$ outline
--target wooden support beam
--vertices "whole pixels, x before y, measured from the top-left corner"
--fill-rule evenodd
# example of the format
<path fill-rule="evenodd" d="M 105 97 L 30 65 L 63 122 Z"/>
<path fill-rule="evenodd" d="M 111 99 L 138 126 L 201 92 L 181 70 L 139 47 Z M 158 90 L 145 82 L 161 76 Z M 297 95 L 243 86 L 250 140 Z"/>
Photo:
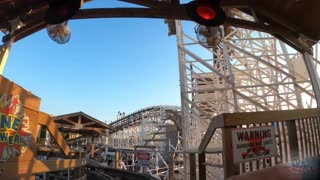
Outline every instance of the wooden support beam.
<path fill-rule="evenodd" d="M 190 180 L 195 180 L 197 179 L 196 174 L 196 161 L 195 154 L 191 153 L 190 155 L 189 153 L 189 157 L 190 173 Z"/>
<path fill-rule="evenodd" d="M 204 153 L 204 152 L 208 145 L 212 137 L 215 132 L 216 128 L 224 126 L 223 125 L 223 123 L 224 119 L 223 114 L 217 116 L 212 119 L 206 132 L 202 139 L 198 149 L 199 153 Z"/>
<path fill-rule="evenodd" d="M 95 122 L 87 122 L 89 123 L 85 123 L 81 124 L 85 127 L 85 126 L 89 126 L 97 123 Z"/>
<path fill-rule="evenodd" d="M 12 169 L 16 169 L 16 171 L 17 175 L 22 177 L 25 176 L 29 176 L 32 174 L 36 174 L 50 172 L 65 170 L 72 168 L 81 167 L 86 165 L 86 159 L 70 159 L 66 160 L 48 160 L 44 161 L 40 160 L 24 161 L 9 161 L 5 163 L 0 163 L 0 169 L 6 172 L 6 170 Z"/>
<path fill-rule="evenodd" d="M 223 149 L 224 149 L 223 154 L 224 175 L 224 179 L 226 179 L 234 175 L 236 175 L 240 173 L 239 164 L 234 164 L 233 152 L 232 143 L 232 136 L 231 132 L 232 128 L 237 128 L 235 127 L 228 127 L 222 129 L 222 133 Z"/>
<path fill-rule="evenodd" d="M 318 117 L 320 113 L 320 109 L 319 109 L 313 108 L 315 109 L 305 109 L 285 110 L 279 111 L 257 112 L 235 113 L 227 113 L 223 114 L 224 117 L 224 127 L 230 127 L 233 126 L 240 125 L 255 124 L 271 122 L 278 122 L 290 120 L 294 120 L 306 118 L 311 117 Z M 218 127 L 220 126 L 216 125 L 219 126 L 216 128 L 220 128 L 223 127 L 223 126 Z M 216 119 L 216 117 L 212 119 L 212 120 Z"/>
<path fill-rule="evenodd" d="M 206 154 L 204 153 L 200 153 L 202 154 L 198 154 L 198 158 L 199 174 L 199 180 L 206 180 L 206 166 L 202 164 L 206 162 Z"/>
<path fill-rule="evenodd" d="M 63 118 L 63 120 L 73 125 L 76 125 L 77 123 L 67 118 Z"/>
<path fill-rule="evenodd" d="M 288 120 L 287 125 L 289 144 L 290 154 L 291 162 L 294 162 L 294 160 L 299 160 L 299 147 L 298 143 L 297 130 L 296 126 L 295 121 L 289 121 Z"/>
<path fill-rule="evenodd" d="M 169 152 L 168 153 L 169 157 L 168 158 L 168 163 L 167 161 L 169 172 L 169 180 L 171 179 L 174 180 L 175 178 L 175 171 L 174 173 L 175 168 L 173 167 L 175 167 L 174 154 L 175 153 Z"/>
<path fill-rule="evenodd" d="M 91 157 L 94 158 L 95 150 L 95 146 L 94 141 L 91 145 Z"/>
<path fill-rule="evenodd" d="M 75 138 L 71 138 L 64 140 L 67 142 L 71 142 L 79 139 L 84 138 L 84 136 L 79 136 Z"/>
<path fill-rule="evenodd" d="M 78 117 L 78 124 L 81 124 L 82 119 L 80 115 Z"/>
<path fill-rule="evenodd" d="M 104 135 L 105 130 L 104 128 L 100 128 L 88 127 L 83 127 L 78 129 L 83 130 L 89 130 L 94 131 L 99 133 L 103 133 Z M 60 124 L 55 125 L 58 127 L 56 128 L 69 129 L 77 129 L 76 125 L 70 125 Z"/>
<path fill-rule="evenodd" d="M 70 148 L 64 140 L 64 139 L 61 133 L 58 129 L 57 124 L 51 119 L 50 115 L 46 114 L 42 112 L 39 112 L 38 124 L 40 124 L 46 126 L 52 136 L 55 140 L 58 145 L 63 152 L 65 156 L 69 156 L 68 155 L 70 151 Z"/>
<path fill-rule="evenodd" d="M 115 168 L 119 169 L 120 167 L 120 151 L 118 150 L 116 150 L 115 155 Z"/>
<path fill-rule="evenodd" d="M 303 55 L 305 63 L 306 66 L 309 74 L 315 96 L 315 97 L 317 104 L 318 109 L 320 106 L 320 84 L 318 70 L 316 65 L 313 61 L 313 59 L 312 55 L 306 52 L 304 52 Z"/>
<path fill-rule="evenodd" d="M 26 27 L 24 27 L 16 31 L 15 32 L 13 36 L 15 37 L 14 41 L 16 42 L 23 38 L 39 31 L 45 28 L 48 25 L 45 22 L 39 21 L 33 24 L 29 25 Z"/>

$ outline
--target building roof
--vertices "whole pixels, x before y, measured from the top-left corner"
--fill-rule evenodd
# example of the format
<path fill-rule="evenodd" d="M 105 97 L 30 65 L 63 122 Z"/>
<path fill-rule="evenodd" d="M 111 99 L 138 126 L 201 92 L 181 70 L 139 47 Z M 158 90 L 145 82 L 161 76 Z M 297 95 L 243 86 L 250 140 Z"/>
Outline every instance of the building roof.
<path fill-rule="evenodd" d="M 115 130 L 115 128 L 107 124 L 88 115 L 82 112 L 75 112 L 77 113 L 73 113 L 62 115 L 56 116 L 52 118 L 58 125 L 59 123 L 59 127 L 61 131 L 75 132 L 82 133 L 99 133 L 104 134 L 106 129 L 107 130 Z"/>

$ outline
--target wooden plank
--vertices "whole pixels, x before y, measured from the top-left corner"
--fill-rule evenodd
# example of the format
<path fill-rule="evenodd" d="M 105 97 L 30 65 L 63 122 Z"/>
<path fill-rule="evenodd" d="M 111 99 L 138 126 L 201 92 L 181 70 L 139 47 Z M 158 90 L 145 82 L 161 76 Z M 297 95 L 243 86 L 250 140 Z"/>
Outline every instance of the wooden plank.
<path fill-rule="evenodd" d="M 302 133 L 303 137 L 302 135 L 303 139 L 302 137 L 304 152 L 304 157 L 307 157 L 308 156 L 307 149 L 306 134 L 305 130 L 306 131 L 304 124 L 303 119 L 301 119 L 300 122 L 302 129 Z"/>
<path fill-rule="evenodd" d="M 311 156 L 311 150 L 310 137 L 309 133 L 310 129 L 308 127 L 307 119 L 304 119 L 303 121 L 303 125 L 305 129 L 304 133 L 305 133 L 306 136 L 305 141 L 306 139 L 306 144 L 308 149 L 307 151 L 307 155 L 308 157 Z"/>
<path fill-rule="evenodd" d="M 311 136 L 310 132 L 311 132 L 309 121 L 309 118 L 306 118 L 305 121 L 306 126 L 307 130 L 308 143 L 309 149 L 309 156 L 312 156 L 312 147 Z"/>
<path fill-rule="evenodd" d="M 256 165 L 256 170 L 259 170 L 260 168 L 260 160 L 257 160 L 255 161 Z"/>
<path fill-rule="evenodd" d="M 65 140 L 66 142 L 70 142 L 86 137 L 82 135 L 74 138 L 70 138 Z"/>
<path fill-rule="evenodd" d="M 66 160 L 48 160 L 44 161 L 38 160 L 25 161 L 13 162 L 0 163 L 0 169 L 2 169 L 4 174 L 5 173 L 11 169 L 16 169 L 15 173 L 19 176 L 24 176 L 28 175 L 41 173 L 58 171 L 65 170 L 70 168 L 81 167 L 86 165 L 86 159 L 70 159 Z"/>
<path fill-rule="evenodd" d="M 76 125 L 77 123 L 67 118 L 65 118 L 61 119 L 71 124 L 72 125 Z"/>
<path fill-rule="evenodd" d="M 94 118 L 82 112 L 75 112 L 77 113 L 73 113 L 57 116 L 51 118 L 55 121 L 60 120 L 61 120 L 65 118 L 69 119 L 74 118 L 80 116 L 83 118 L 85 118 L 91 121 L 91 122 L 95 122 L 99 128 L 105 129 L 116 130 L 116 128 L 105 123 L 100 121 L 100 120 Z"/>
<path fill-rule="evenodd" d="M 198 152 L 201 153 L 203 153 L 204 152 L 212 137 L 217 127 L 222 127 L 223 125 L 224 118 L 224 114 L 219 114 L 221 115 L 216 116 L 213 118 L 211 120 L 206 132 L 201 141 Z"/>
<path fill-rule="evenodd" d="M 277 144 L 279 144 L 280 159 L 280 162 L 278 163 L 283 163 L 283 157 L 282 144 L 282 140 L 280 130 L 280 124 L 279 122 L 275 122 L 276 126 L 276 130 L 278 138 L 278 140 Z"/>
<path fill-rule="evenodd" d="M 275 133 L 276 139 L 275 137 L 276 141 L 276 149 L 278 153 L 278 148 L 277 143 L 278 145 L 277 134 L 277 126 L 275 121 L 274 123 L 273 121 L 272 126 L 275 127 Z M 278 158 L 279 156 L 277 152 L 275 158 L 274 156 L 275 164 L 278 164 Z"/>
<path fill-rule="evenodd" d="M 288 121 L 287 124 L 288 135 L 289 141 L 289 145 L 291 162 L 293 162 L 295 160 L 299 160 L 299 150 L 297 134 L 297 129 L 295 121 Z"/>
<path fill-rule="evenodd" d="M 315 123 L 316 123 L 316 125 L 318 132 L 318 143 L 319 151 L 320 149 L 320 117 L 317 117 L 317 119 Z M 318 152 L 320 155 L 320 150 L 319 152 Z"/>
<path fill-rule="evenodd" d="M 249 170 L 250 172 L 253 171 L 253 161 L 249 161 L 248 164 L 249 162 Z"/>
<path fill-rule="evenodd" d="M 37 150 L 39 151 L 50 152 L 56 152 L 56 153 L 60 152 L 60 149 L 56 148 L 46 147 L 41 146 L 37 146 Z"/>
<path fill-rule="evenodd" d="M 217 168 L 223 168 L 223 164 L 212 163 L 206 162 L 207 163 L 203 163 L 203 165 L 208 166 L 214 167 Z"/>
<path fill-rule="evenodd" d="M 95 122 L 89 122 L 81 124 L 85 127 L 85 126 L 89 126 L 97 123 Z"/>
<path fill-rule="evenodd" d="M 302 138 L 302 134 L 299 119 L 294 122 L 296 122 L 297 132 L 298 138 L 299 152 L 299 160 L 302 160 L 303 154 Z"/>
<path fill-rule="evenodd" d="M 80 115 L 78 117 L 78 124 L 81 124 L 82 119 Z"/>
<path fill-rule="evenodd" d="M 190 171 L 190 180 L 195 180 L 197 179 L 196 174 L 196 161 L 195 154 L 189 154 Z"/>
<path fill-rule="evenodd" d="M 65 142 L 63 137 L 61 133 L 58 129 L 57 124 L 53 121 L 49 115 L 42 112 L 39 112 L 39 116 L 38 121 L 39 124 L 46 126 L 52 136 L 55 140 L 58 145 L 63 152 L 65 156 L 69 156 L 68 155 L 70 151 L 70 148 L 66 142 Z"/>
<path fill-rule="evenodd" d="M 303 142 L 304 144 L 303 137 L 303 128 L 301 122 L 303 120 L 299 119 L 301 120 L 297 120 L 297 122 L 299 129 L 299 135 L 300 149 L 301 156 L 300 157 L 301 159 L 299 160 L 303 160 L 305 156 L 304 153 L 305 153 L 304 148 Z"/>
<path fill-rule="evenodd" d="M 32 160 L 36 153 L 36 148 L 35 144 L 37 132 L 37 126 L 36 122 L 38 117 L 38 113 L 40 105 L 40 99 L 27 90 L 0 75 L 0 97 L 1 103 L 6 103 L 11 102 L 10 107 L 6 106 L 2 107 L 4 111 L 0 113 L 6 117 L 10 116 L 14 116 L 21 121 L 19 121 L 17 129 L 21 127 L 22 133 L 16 130 L 12 130 L 10 134 L 18 136 L 15 136 L 20 138 L 16 146 L 11 145 L 7 142 L 4 141 L 0 143 L 1 147 L 1 159 L 7 162 L 12 161 L 25 161 Z M 1 132 L 4 133 L 8 133 L 4 128 Z M 21 151 L 22 145 L 25 149 L 25 151 Z M 0 173 L 0 180 L 4 178 Z M 18 112 L 13 112 L 12 109 L 18 110 Z M 22 135 L 25 138 L 21 138 Z M 28 144 L 25 146 L 22 144 Z"/>
<path fill-rule="evenodd" d="M 266 168 L 266 158 L 263 158 L 262 161 L 263 168 Z M 265 123 L 260 123 L 260 126 L 263 126 L 264 124 Z M 253 168 L 250 167 L 250 171 L 253 171 L 251 169 Z"/>
<path fill-rule="evenodd" d="M 319 119 L 319 117 L 315 117 L 313 120 L 313 122 L 315 130 L 315 135 L 316 151 L 316 155 L 319 155 L 320 154 L 319 150 L 320 148 L 320 144 L 319 140 L 320 136 L 318 123 L 317 123 Z"/>
<path fill-rule="evenodd" d="M 240 164 L 241 170 L 241 174 L 245 173 L 246 171 L 246 164 L 247 163 L 243 162 Z"/>
<path fill-rule="evenodd" d="M 106 132 L 105 131 L 105 129 L 103 128 L 85 127 L 81 127 L 83 128 L 79 128 L 79 130 L 88 130 L 97 132 L 102 133 Z M 76 125 L 72 125 L 62 124 L 56 123 L 57 128 L 70 129 L 76 130 L 77 129 Z"/>
<path fill-rule="evenodd" d="M 308 122 L 310 128 L 310 132 L 311 138 L 310 140 L 313 142 L 311 142 L 312 146 L 312 156 L 315 156 L 316 155 L 316 151 L 315 136 L 315 128 L 313 123 L 313 119 L 315 118 L 310 118 L 309 117 Z"/>
<path fill-rule="evenodd" d="M 70 159 L 66 160 L 49 160 L 45 161 L 35 160 L 33 166 L 32 171 L 34 174 L 39 173 L 48 172 L 52 172 L 56 171 L 65 170 L 71 168 L 81 167 L 86 165 L 86 159 Z"/>
<path fill-rule="evenodd" d="M 169 155 L 167 163 L 168 165 L 169 176 L 169 180 L 172 179 L 174 180 L 175 174 L 174 169 L 175 165 L 174 156 L 175 153 L 168 152 L 168 157 Z"/>
<path fill-rule="evenodd" d="M 287 139 L 286 131 L 285 122 L 283 121 L 280 122 L 282 129 L 281 129 L 282 131 L 281 132 L 283 136 L 283 143 L 284 149 L 283 147 L 284 152 L 284 156 L 283 158 L 284 162 L 288 162 L 288 154 Z"/>
<path fill-rule="evenodd" d="M 221 125 L 220 127 L 218 123 L 216 128 L 218 128 L 224 126 L 226 127 L 239 125 L 254 124 L 270 122 L 282 121 L 293 120 L 301 119 L 311 117 L 315 117 L 319 116 L 320 112 L 320 109 L 297 109 L 295 110 L 271 111 L 261 112 L 256 112 L 234 113 L 223 113 L 224 121 Z"/>
<path fill-rule="evenodd" d="M 121 151 L 117 150 L 115 152 L 115 168 L 120 169 L 120 152 Z"/>
<path fill-rule="evenodd" d="M 320 87 L 319 76 L 317 72 L 317 66 L 314 64 L 312 55 L 307 52 L 304 52 L 303 55 L 305 64 L 307 68 L 311 82 L 312 82 L 311 84 L 313 89 L 314 95 L 315 93 L 315 98 L 319 108 L 320 100 Z"/>
<path fill-rule="evenodd" d="M 272 157 L 269 157 L 267 160 L 267 162 L 270 168 L 272 165 Z"/>
<path fill-rule="evenodd" d="M 246 168 L 248 164 L 248 162 L 243 162 L 241 163 L 240 164 L 240 170 L 241 174 L 246 173 L 247 169 Z M 237 126 L 237 128 L 244 128 L 241 126 Z M 243 126 L 246 128 L 248 128 L 248 125 Z"/>
<path fill-rule="evenodd" d="M 222 128 L 222 132 L 223 150 L 224 148 L 223 154 L 224 172 L 224 178 L 226 179 L 234 175 L 238 175 L 239 173 L 239 164 L 234 164 L 233 153 L 232 142 L 232 138 L 231 129 L 237 127 L 235 126 L 235 127 Z"/>
<path fill-rule="evenodd" d="M 29 110 L 39 111 L 41 99 L 38 97 L 34 95 L 29 91 L 25 89 L 6 78 L 0 75 L 0 99 L 2 95 L 7 94 L 8 96 L 15 95 L 19 95 L 21 102 L 23 102 L 23 106 L 26 108 L 31 109 Z"/>
<path fill-rule="evenodd" d="M 198 154 L 198 159 L 199 173 L 198 171 L 199 175 L 199 179 L 204 180 L 206 180 L 206 174 L 207 176 L 206 171 L 206 166 L 202 164 L 206 162 L 206 154 L 204 153 L 200 153 L 202 154 Z"/>

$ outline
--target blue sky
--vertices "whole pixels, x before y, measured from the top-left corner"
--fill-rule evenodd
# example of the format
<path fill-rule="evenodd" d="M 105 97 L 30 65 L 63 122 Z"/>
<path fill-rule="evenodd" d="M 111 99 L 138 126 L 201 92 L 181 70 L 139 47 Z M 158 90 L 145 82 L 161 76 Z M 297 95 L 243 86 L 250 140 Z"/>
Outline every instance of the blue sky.
<path fill-rule="evenodd" d="M 168 28 L 162 19 L 118 19 L 100 19 L 76 20 L 69 22 L 72 33 L 70 43 L 63 45 L 58 45 L 48 37 L 46 30 L 41 31 L 26 38 L 14 44 L 4 72 L 4 76 L 29 90 L 42 99 L 41 110 L 52 115 L 57 115 L 82 111 L 103 121 L 108 120 L 114 120 L 118 111 L 129 113 L 148 106 L 164 104 L 169 105 L 180 105 L 180 95 L 177 45 L 175 36 L 168 37 Z M 112 7 L 125 4 L 114 1 L 96 0 L 89 3 L 84 7 Z"/>

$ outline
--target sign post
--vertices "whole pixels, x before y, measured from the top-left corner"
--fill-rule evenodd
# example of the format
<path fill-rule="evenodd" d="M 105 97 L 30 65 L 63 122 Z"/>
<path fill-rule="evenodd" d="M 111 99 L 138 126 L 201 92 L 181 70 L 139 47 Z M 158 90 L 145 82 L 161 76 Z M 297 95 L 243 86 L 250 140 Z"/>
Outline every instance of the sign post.
<path fill-rule="evenodd" d="M 238 163 L 246 161 L 249 161 L 276 156 L 277 152 L 276 145 L 275 131 L 273 126 L 262 126 L 264 127 L 244 128 L 237 128 L 232 130 L 232 139 L 233 151 L 234 163 Z"/>
<path fill-rule="evenodd" d="M 147 152 L 138 152 L 138 158 L 137 156 L 138 160 L 138 166 L 143 167 L 149 167 L 150 163 L 150 154 Z"/>

